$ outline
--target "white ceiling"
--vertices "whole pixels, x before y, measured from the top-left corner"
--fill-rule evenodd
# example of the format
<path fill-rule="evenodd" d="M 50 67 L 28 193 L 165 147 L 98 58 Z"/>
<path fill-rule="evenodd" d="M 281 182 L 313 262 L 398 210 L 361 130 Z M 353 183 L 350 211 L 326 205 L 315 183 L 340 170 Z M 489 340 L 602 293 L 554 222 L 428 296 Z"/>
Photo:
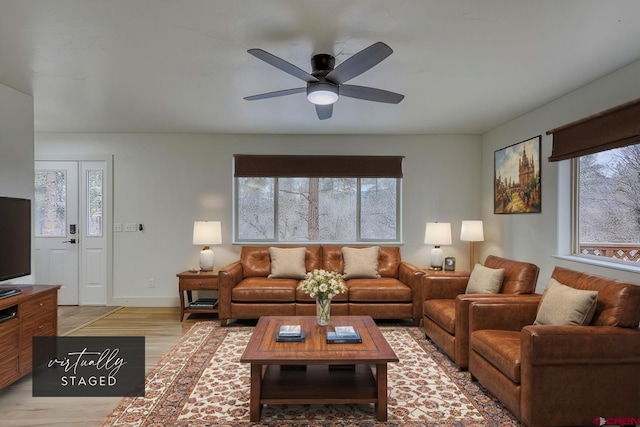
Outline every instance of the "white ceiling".
<path fill-rule="evenodd" d="M 418 134 L 462 133 L 481 134 L 640 58 L 640 0 L 143 0 L 0 0 L 0 83 L 34 96 L 36 132 L 285 133 L 379 133 Z M 248 48 L 261 48 L 310 72 L 310 57 L 317 52 L 336 55 L 336 65 L 378 40 L 387 43 L 395 52 L 380 64 L 349 82 L 356 85 L 371 86 L 405 94 L 405 98 L 398 106 L 341 97 L 334 106 L 333 118 L 321 122 L 304 94 L 249 102 L 243 96 L 303 86 L 303 82 L 247 54 Z"/>

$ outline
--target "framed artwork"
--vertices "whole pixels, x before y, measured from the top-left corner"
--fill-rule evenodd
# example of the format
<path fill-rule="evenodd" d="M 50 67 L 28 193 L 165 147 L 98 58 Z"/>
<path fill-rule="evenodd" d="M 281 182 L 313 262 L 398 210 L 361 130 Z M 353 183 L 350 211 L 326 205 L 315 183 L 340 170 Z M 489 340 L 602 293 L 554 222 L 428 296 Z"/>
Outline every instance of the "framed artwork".
<path fill-rule="evenodd" d="M 529 139 L 495 151 L 494 156 L 494 214 L 541 213 L 541 180 L 540 163 L 541 135 Z"/>

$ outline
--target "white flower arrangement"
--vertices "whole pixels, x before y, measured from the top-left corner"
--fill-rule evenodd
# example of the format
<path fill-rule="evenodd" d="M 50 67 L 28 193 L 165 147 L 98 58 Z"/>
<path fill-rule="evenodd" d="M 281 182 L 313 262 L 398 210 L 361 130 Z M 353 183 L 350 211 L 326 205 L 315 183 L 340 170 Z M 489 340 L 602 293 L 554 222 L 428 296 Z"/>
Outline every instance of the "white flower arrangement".
<path fill-rule="evenodd" d="M 337 295 L 346 291 L 346 287 L 342 275 L 334 271 L 330 272 L 322 269 L 317 269 L 306 273 L 305 279 L 300 283 L 299 288 L 311 297 L 323 300 L 330 299 Z"/>

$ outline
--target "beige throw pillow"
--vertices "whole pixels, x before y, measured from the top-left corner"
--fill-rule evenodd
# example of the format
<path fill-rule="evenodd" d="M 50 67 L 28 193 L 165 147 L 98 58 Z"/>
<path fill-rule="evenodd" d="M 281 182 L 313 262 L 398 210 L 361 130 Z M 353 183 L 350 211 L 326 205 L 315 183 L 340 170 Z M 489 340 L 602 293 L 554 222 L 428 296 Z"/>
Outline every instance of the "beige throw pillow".
<path fill-rule="evenodd" d="M 499 293 L 500 289 L 501 289 L 504 275 L 504 269 L 495 269 L 489 268 L 480 264 L 476 264 L 470 276 L 465 293 L 468 294 L 492 294 Z"/>
<path fill-rule="evenodd" d="M 271 260 L 271 274 L 267 277 L 272 278 L 281 278 L 304 279 L 306 272 L 305 262 L 306 248 L 302 247 L 290 248 L 282 248 L 270 247 L 269 252 Z"/>
<path fill-rule="evenodd" d="M 343 278 L 345 279 L 364 278 L 378 278 L 382 277 L 378 273 L 379 246 L 372 246 L 374 247 L 358 248 L 343 247 L 342 252 L 344 263 L 344 271 Z"/>
<path fill-rule="evenodd" d="M 598 291 L 593 291 L 576 289 L 562 284 L 553 278 L 550 278 L 548 285 L 543 294 L 534 324 L 539 325 L 588 325 L 591 321 L 596 310 Z"/>

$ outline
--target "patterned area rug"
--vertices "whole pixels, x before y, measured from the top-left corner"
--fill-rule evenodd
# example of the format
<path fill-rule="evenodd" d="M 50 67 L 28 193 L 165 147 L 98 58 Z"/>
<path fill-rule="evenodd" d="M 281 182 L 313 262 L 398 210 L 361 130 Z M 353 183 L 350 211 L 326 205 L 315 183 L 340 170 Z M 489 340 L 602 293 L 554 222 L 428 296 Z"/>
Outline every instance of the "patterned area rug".
<path fill-rule="evenodd" d="M 381 331 L 401 361 L 388 364 L 388 422 L 377 422 L 373 405 L 265 405 L 260 423 L 249 423 L 249 365 L 238 363 L 253 330 L 250 326 L 221 328 L 217 322 L 199 322 L 185 335 L 172 351 L 165 356 L 147 377 L 146 396 L 138 398 L 125 398 L 104 423 L 102 427 L 129 426 L 163 427 L 222 426 L 238 427 L 245 426 L 413 426 L 519 426 L 517 419 L 477 383 L 472 383 L 468 372 L 460 372 L 450 360 L 425 339 L 422 329 L 415 327 L 380 326 Z"/>

